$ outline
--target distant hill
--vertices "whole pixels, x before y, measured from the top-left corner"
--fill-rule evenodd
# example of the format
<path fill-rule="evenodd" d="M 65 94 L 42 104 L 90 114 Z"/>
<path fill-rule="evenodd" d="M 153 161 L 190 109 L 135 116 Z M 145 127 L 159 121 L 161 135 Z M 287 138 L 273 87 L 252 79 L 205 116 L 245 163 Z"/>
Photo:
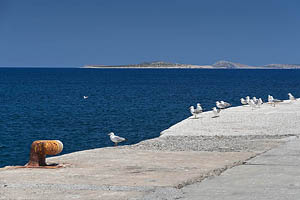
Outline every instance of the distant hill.
<path fill-rule="evenodd" d="M 106 65 L 108 66 L 100 65 L 87 65 L 82 68 L 142 68 L 140 69 L 147 68 L 214 68 L 210 65 L 197 65 L 187 64 L 171 63 L 160 61 L 156 61 L 154 62 L 144 62 L 139 64 L 125 65 L 110 65 L 112 66 Z"/>
<path fill-rule="evenodd" d="M 226 61 L 219 61 L 217 62 L 212 65 L 214 68 L 229 69 L 251 69 L 258 68 L 260 67 L 251 66 L 243 64 L 237 63 Z"/>
<path fill-rule="evenodd" d="M 143 69 L 148 68 L 189 68 L 210 69 L 300 69 L 300 64 L 271 64 L 260 66 L 254 66 L 237 63 L 232 62 L 228 61 L 219 61 L 215 63 L 212 65 L 198 65 L 186 64 L 172 63 L 160 61 L 157 61 L 153 62 L 144 62 L 139 64 L 125 65 L 87 65 L 82 68 L 139 68 Z"/>
<path fill-rule="evenodd" d="M 226 61 L 219 61 L 214 64 L 213 65 L 214 68 L 231 69 L 300 69 L 300 64 L 271 64 L 260 66 L 253 66 L 237 63 Z"/>
<path fill-rule="evenodd" d="M 267 68 L 278 69 L 300 69 L 300 64 L 268 64 L 270 65 L 268 65 L 263 66 Z"/>

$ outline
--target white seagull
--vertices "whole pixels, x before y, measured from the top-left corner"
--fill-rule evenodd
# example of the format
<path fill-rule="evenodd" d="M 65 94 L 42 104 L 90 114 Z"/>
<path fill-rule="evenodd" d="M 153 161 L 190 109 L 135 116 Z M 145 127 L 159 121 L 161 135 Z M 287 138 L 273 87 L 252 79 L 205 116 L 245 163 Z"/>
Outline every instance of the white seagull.
<path fill-rule="evenodd" d="M 256 105 L 252 99 L 250 99 L 249 104 L 252 109 L 253 110 L 256 106 Z"/>
<path fill-rule="evenodd" d="M 240 99 L 242 105 L 247 105 L 248 104 L 246 100 L 243 98 Z"/>
<path fill-rule="evenodd" d="M 289 99 L 291 101 L 293 101 L 297 99 L 290 93 L 288 93 Z"/>
<path fill-rule="evenodd" d="M 84 99 L 87 99 L 89 97 L 87 96 L 83 96 Z"/>
<path fill-rule="evenodd" d="M 273 105 L 275 108 L 275 104 L 278 103 L 283 102 L 283 100 L 275 99 L 272 97 L 274 96 L 268 95 L 268 102 L 272 104 L 270 105 Z"/>
<path fill-rule="evenodd" d="M 197 107 L 195 110 L 194 106 L 190 106 L 190 110 L 191 114 L 195 117 L 196 120 L 198 114 L 202 113 L 203 111 L 202 110 L 201 103 L 200 105 L 198 102 Z"/>
<path fill-rule="evenodd" d="M 247 104 L 249 104 L 250 100 L 250 98 L 251 97 L 247 96 L 246 99 Z"/>
<path fill-rule="evenodd" d="M 197 103 L 196 110 L 196 111 L 201 113 L 202 111 L 203 113 L 203 110 L 200 103 Z"/>
<path fill-rule="evenodd" d="M 227 108 L 231 106 L 231 104 L 230 103 L 222 101 L 219 102 L 225 106 L 225 108 Z"/>
<path fill-rule="evenodd" d="M 257 102 L 257 105 L 260 109 L 260 107 L 263 103 L 262 99 L 260 97 Z"/>
<path fill-rule="evenodd" d="M 216 101 L 216 104 L 217 108 L 222 109 L 226 108 L 224 104 L 223 104 L 218 101 Z"/>
<path fill-rule="evenodd" d="M 268 95 L 268 102 L 271 103 L 272 103 L 274 98 L 272 97 L 274 96 Z"/>
<path fill-rule="evenodd" d="M 111 141 L 115 143 L 115 146 L 119 145 L 117 144 L 119 143 L 128 140 L 125 138 L 117 136 L 112 132 L 111 131 L 108 135 L 110 136 Z"/>
<path fill-rule="evenodd" d="M 219 117 L 219 112 L 220 114 L 221 109 L 218 109 L 215 107 L 212 108 L 214 116 L 213 118 L 218 117 Z"/>
<path fill-rule="evenodd" d="M 255 96 L 252 98 L 252 99 L 255 104 L 257 104 L 258 100 Z"/>

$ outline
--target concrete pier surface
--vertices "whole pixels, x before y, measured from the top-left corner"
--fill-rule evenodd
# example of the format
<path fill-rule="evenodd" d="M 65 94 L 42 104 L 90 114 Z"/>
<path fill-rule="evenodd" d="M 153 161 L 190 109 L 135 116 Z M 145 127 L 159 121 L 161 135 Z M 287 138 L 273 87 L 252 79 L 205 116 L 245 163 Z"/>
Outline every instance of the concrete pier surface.
<path fill-rule="evenodd" d="M 266 199 L 280 199 L 280 194 L 289 193 L 289 199 L 294 199 L 295 195 L 299 195 L 296 190 L 299 186 L 299 162 L 300 143 L 298 137 L 300 133 L 300 100 L 292 102 L 286 101 L 274 107 L 266 104 L 259 108 L 253 110 L 247 106 L 234 107 L 221 111 L 220 117 L 212 118 L 213 114 L 209 112 L 202 113 L 198 119 L 188 118 L 162 132 L 161 137 L 141 142 L 134 145 L 87 150 L 50 158 L 47 159 L 47 163 L 59 163 L 65 167 L 54 169 L 35 169 L 7 167 L 0 169 L 0 199 L 203 199 L 260 199 L 260 195 Z M 262 193 L 267 190 L 271 196 Z M 249 192 L 257 192 L 255 197 Z"/>
<path fill-rule="evenodd" d="M 243 165 L 238 166 L 227 171 L 218 177 L 208 180 L 208 179 L 200 183 L 188 186 L 184 188 L 180 191 L 182 200 L 196 200 L 200 199 L 213 200 L 219 199 L 228 200 L 236 199 L 245 200 L 255 199 L 290 200 L 296 200 L 300 198 L 300 140 L 298 139 L 271 150 L 248 161 Z"/>

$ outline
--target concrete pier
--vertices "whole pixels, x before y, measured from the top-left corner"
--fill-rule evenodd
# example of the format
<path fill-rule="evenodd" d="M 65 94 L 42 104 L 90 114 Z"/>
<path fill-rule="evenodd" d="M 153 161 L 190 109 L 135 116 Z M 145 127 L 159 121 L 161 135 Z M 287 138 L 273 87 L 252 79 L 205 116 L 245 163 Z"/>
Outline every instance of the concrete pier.
<path fill-rule="evenodd" d="M 205 184 L 211 180 L 217 180 L 208 184 L 217 186 L 219 178 L 231 170 L 238 169 L 242 171 L 236 173 L 246 173 L 249 169 L 241 166 L 256 162 L 251 158 L 260 158 L 259 163 L 268 163 L 270 157 L 266 156 L 270 149 L 279 155 L 281 150 L 275 151 L 285 146 L 293 145 L 300 133 L 300 100 L 292 102 L 286 101 L 274 107 L 267 104 L 253 110 L 247 106 L 234 107 L 221 111 L 220 117 L 212 118 L 213 114 L 209 112 L 202 113 L 198 119 L 188 118 L 162 132 L 161 137 L 145 141 L 135 145 L 97 149 L 77 152 L 47 159 L 47 163 L 59 163 L 65 166 L 57 169 L 29 169 L 21 168 L 17 169 L 10 167 L 0 169 L 0 199 L 177 199 L 196 199 L 202 188 L 209 188 Z M 208 199 L 219 199 L 209 192 L 202 197 Z M 224 187 L 230 188 L 230 183 L 226 184 L 225 178 Z M 243 182 L 243 187 L 247 189 L 247 182 Z M 299 150 L 294 151 L 290 154 L 298 154 Z M 258 173 L 254 170 L 250 177 Z M 282 153 L 280 159 L 285 159 Z M 280 163 L 275 162 L 279 165 L 277 170 L 280 169 Z M 233 193 L 236 188 L 231 188 Z M 233 174 L 233 178 L 238 175 Z M 239 199 L 233 197 L 229 199 Z"/>

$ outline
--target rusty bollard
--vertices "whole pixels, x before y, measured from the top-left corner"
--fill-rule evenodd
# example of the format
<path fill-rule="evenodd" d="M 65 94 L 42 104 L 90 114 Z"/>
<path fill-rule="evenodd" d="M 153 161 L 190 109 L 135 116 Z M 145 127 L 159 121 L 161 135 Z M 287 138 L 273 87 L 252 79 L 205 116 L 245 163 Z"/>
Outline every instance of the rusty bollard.
<path fill-rule="evenodd" d="M 63 149 L 63 144 L 61 141 L 57 140 L 37 140 L 39 141 L 34 141 L 31 146 L 29 162 L 24 166 L 29 168 L 34 167 L 45 167 L 49 166 L 46 164 L 46 155 L 55 155 L 60 153 Z M 51 166 L 52 168 L 54 167 L 52 166 Z"/>

